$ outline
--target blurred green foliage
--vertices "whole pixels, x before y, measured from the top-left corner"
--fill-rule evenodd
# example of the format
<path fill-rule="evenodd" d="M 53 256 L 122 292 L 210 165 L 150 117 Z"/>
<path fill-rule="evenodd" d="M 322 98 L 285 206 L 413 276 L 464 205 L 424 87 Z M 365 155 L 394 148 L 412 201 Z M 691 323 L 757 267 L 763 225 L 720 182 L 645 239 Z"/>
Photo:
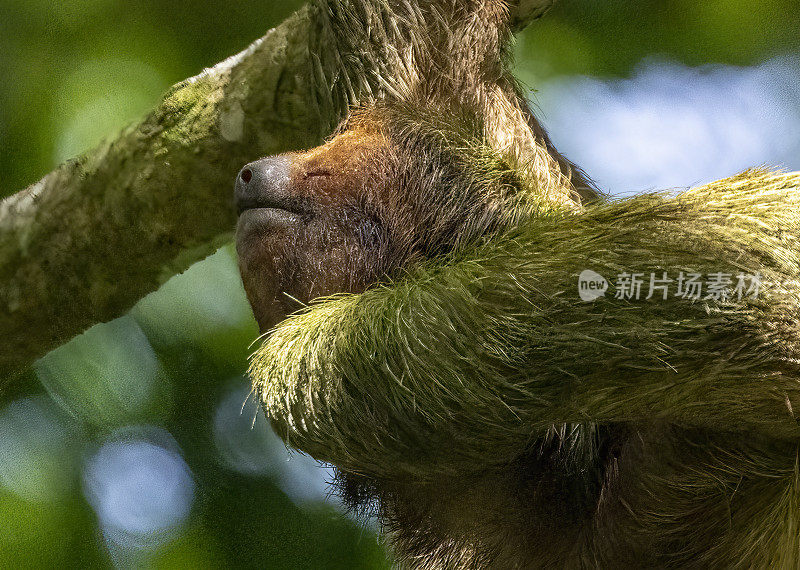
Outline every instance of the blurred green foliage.
<path fill-rule="evenodd" d="M 91 567 L 216 568 L 220 567 L 297 568 L 385 568 L 388 561 L 372 529 L 359 527 L 326 503 L 292 501 L 277 471 L 261 470 L 259 461 L 237 471 L 234 460 L 251 452 L 275 452 L 261 415 L 248 449 L 225 453 L 218 446 L 234 437 L 251 437 L 238 426 L 227 437 L 219 436 L 219 406 L 240 386 L 250 343 L 258 334 L 237 276 L 233 250 L 228 246 L 140 302 L 127 317 L 95 327 L 41 360 L 26 381 L 5 391 L 0 416 L 0 566 L 13 568 Z M 37 0 L 1 0 L 0 15 L 0 196 L 14 192 L 147 112 L 169 86 L 242 49 L 301 5 L 295 0 L 201 3 L 184 0 L 76 0 L 62 4 Z M 555 75 L 578 74 L 624 76 L 644 58 L 657 53 L 692 65 L 714 62 L 750 65 L 777 54 L 800 49 L 800 17 L 791 0 L 563 0 L 551 14 L 522 33 L 517 46 L 517 64 L 521 77 L 532 87 Z M 86 463 L 104 443 L 143 429 L 146 425 L 170 434 L 193 476 L 194 496 L 190 517 L 169 538 L 147 548 L 120 546 L 103 533 L 100 517 L 87 498 Z"/>
<path fill-rule="evenodd" d="M 656 55 L 672 59 L 693 66 L 709 63 L 724 63 L 749 66 L 779 54 L 798 50 L 800 46 L 800 12 L 795 0 L 561 0 L 545 18 L 523 32 L 517 55 L 520 68 L 540 79 L 553 75 L 625 76 L 645 57 Z"/>

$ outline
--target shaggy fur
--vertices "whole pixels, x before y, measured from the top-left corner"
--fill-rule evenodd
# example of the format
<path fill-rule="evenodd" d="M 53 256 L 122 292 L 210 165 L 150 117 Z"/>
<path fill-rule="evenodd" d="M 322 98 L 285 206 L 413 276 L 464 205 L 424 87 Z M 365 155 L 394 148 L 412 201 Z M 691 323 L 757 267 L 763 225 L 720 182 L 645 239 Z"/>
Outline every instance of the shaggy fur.
<path fill-rule="evenodd" d="M 339 467 L 341 492 L 356 507 L 376 510 L 401 563 L 416 568 L 797 567 L 800 563 L 800 427 L 793 411 L 800 406 L 800 243 L 800 175 L 754 171 L 680 194 L 650 194 L 623 201 L 600 200 L 576 168 L 556 153 L 532 116 L 507 70 L 508 8 L 501 0 L 353 0 L 318 4 L 319 24 L 337 48 L 318 55 L 321 104 L 354 111 L 327 145 L 290 156 L 294 170 L 286 183 L 306 207 L 286 232 L 240 223 L 237 240 L 244 284 L 267 338 L 252 359 L 250 374 L 271 422 L 286 443 Z M 577 276 L 589 268 L 612 280 L 620 272 L 761 274 L 763 285 L 756 298 L 621 300 L 611 294 L 588 303 L 579 299 Z M 262 310 L 276 290 L 305 302 L 329 294 L 272 328 L 288 311 Z M 353 88 L 353 76 L 367 82 Z"/>
<path fill-rule="evenodd" d="M 274 426 L 288 444 L 361 476 L 344 485 L 354 499 L 379 498 L 381 513 L 402 554 L 426 567 L 473 567 L 614 566 L 625 560 L 638 565 L 768 566 L 799 562 L 797 442 L 800 431 L 794 412 L 800 405 L 798 358 L 800 175 L 747 174 L 671 198 L 653 195 L 593 207 L 580 216 L 547 216 L 533 219 L 460 259 L 422 267 L 405 279 L 352 296 L 327 300 L 280 324 L 253 358 L 251 372 Z M 637 303 L 608 298 L 585 304 L 577 296 L 577 275 L 588 266 L 608 275 L 631 267 L 670 272 L 760 272 L 765 282 L 761 298 L 744 302 L 694 302 L 679 297 Z"/>
<path fill-rule="evenodd" d="M 482 138 L 497 152 L 506 156 L 511 167 L 552 203 L 569 204 L 572 198 L 586 202 L 597 198 L 597 193 L 570 162 L 557 153 L 543 129 L 530 112 L 522 90 L 509 70 L 511 33 L 508 21 L 508 3 L 502 0 L 320 0 L 313 4 L 317 11 L 319 32 L 308 49 L 317 63 L 313 72 L 320 115 L 346 117 L 354 107 L 370 107 L 377 101 L 403 104 L 442 118 L 454 104 L 466 109 L 482 122 Z"/>

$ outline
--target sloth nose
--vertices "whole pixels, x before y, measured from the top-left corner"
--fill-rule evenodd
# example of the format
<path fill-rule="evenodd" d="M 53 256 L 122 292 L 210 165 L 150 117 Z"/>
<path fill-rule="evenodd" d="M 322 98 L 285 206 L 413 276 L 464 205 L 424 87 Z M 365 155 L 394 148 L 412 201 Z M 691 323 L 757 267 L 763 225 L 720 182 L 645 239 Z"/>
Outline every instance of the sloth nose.
<path fill-rule="evenodd" d="M 291 186 L 290 173 L 291 160 L 285 156 L 273 156 L 254 161 L 244 166 L 237 176 L 234 195 L 236 207 L 239 214 L 248 209 L 261 208 L 269 208 L 290 209 L 292 199 L 290 195 Z"/>

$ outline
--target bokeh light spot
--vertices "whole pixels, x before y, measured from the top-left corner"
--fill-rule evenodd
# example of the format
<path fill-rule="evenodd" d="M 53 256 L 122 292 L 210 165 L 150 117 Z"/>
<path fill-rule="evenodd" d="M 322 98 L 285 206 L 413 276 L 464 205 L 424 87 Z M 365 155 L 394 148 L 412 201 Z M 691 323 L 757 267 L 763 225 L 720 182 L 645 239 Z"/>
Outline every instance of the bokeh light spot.
<path fill-rule="evenodd" d="M 84 474 L 84 488 L 87 499 L 97 513 L 99 523 L 105 537 L 117 545 L 153 548 L 174 536 L 176 530 L 189 515 L 193 501 L 195 485 L 191 472 L 175 445 L 166 447 L 148 439 L 123 437 L 110 439 L 86 462 Z M 167 434 L 160 432 L 161 439 L 169 438 Z"/>

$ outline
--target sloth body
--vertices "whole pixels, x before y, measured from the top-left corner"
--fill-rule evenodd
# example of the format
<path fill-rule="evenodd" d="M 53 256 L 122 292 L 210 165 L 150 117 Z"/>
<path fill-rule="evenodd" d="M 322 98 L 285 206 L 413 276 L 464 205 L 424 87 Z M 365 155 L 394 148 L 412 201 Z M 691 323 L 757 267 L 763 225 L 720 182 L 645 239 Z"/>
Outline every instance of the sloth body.
<path fill-rule="evenodd" d="M 273 426 L 288 444 L 338 467 L 340 491 L 354 507 L 375 508 L 400 563 L 416 568 L 663 567 L 797 567 L 800 563 L 800 469 L 798 465 L 800 390 L 800 193 L 800 175 L 754 171 L 680 194 L 650 194 L 618 202 L 600 198 L 577 170 L 553 149 L 507 70 L 508 6 L 500 0 L 409 2 L 360 1 L 317 4 L 320 26 L 333 31 L 336 58 L 319 63 L 335 100 L 352 111 L 332 139 L 318 149 L 266 159 L 245 166 L 237 181 L 237 246 L 244 285 L 266 339 L 253 358 L 250 374 Z M 696 296 L 660 290 L 648 299 L 608 293 L 588 302 L 579 295 L 578 278 L 586 269 L 609 278 L 635 273 L 683 280 L 686 275 L 730 276 L 726 294 Z M 359 75 L 374 83 L 366 100 L 352 101 L 352 88 L 336 83 L 353 52 L 359 53 Z M 370 69 L 370 56 L 390 50 L 397 58 L 389 69 Z M 739 275 L 752 277 L 746 291 L 734 288 Z"/>

